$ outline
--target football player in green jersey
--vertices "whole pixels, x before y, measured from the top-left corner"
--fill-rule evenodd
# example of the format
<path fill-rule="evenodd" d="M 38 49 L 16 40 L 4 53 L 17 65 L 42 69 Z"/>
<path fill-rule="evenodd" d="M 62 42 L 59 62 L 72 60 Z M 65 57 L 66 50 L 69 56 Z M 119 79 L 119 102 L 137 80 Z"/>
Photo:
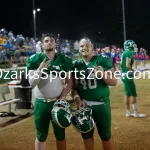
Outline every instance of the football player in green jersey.
<path fill-rule="evenodd" d="M 110 96 L 109 85 L 114 87 L 117 83 L 117 81 L 110 72 L 105 73 L 113 68 L 113 65 L 111 59 L 105 55 L 95 56 L 93 54 L 93 45 L 90 39 L 88 38 L 84 38 L 80 40 L 79 45 L 79 51 L 82 57 L 82 59 L 76 60 L 74 63 L 74 69 L 76 69 L 77 73 L 74 77 L 74 86 L 73 95 L 79 109 L 86 105 L 90 107 L 92 110 L 92 118 L 93 118 L 98 130 L 98 133 L 102 141 L 104 150 L 114 150 L 114 146 L 111 133 L 111 114 L 110 103 L 109 94 Z M 94 127 L 92 130 L 87 133 L 82 133 L 81 132 L 84 143 L 85 150 L 93 150 L 94 148 L 94 139 L 93 135 L 94 131 Z"/>
<path fill-rule="evenodd" d="M 134 61 L 134 57 L 133 52 L 136 51 L 137 51 L 137 47 L 136 43 L 132 40 L 127 40 L 126 42 L 125 40 L 124 46 L 124 50 L 125 50 L 122 55 L 121 61 L 122 75 L 122 80 L 124 84 L 124 88 L 125 98 L 124 96 L 126 107 L 126 117 L 144 117 L 147 115 L 138 112 L 137 110 L 136 99 L 137 96 L 136 89 L 133 78 L 134 78 L 134 70 L 132 68 Z M 131 113 L 130 108 L 130 99 L 131 95 L 133 99 L 132 104 L 132 105 L 134 112 L 135 113 Z"/>
<path fill-rule="evenodd" d="M 56 43 L 56 39 L 54 35 L 50 34 L 46 34 L 43 38 L 42 42 L 43 52 L 39 54 L 36 54 L 32 56 L 27 60 L 26 64 L 29 71 L 29 82 L 32 88 L 36 87 L 35 88 L 35 94 L 36 100 L 34 106 L 34 117 L 35 125 L 37 132 L 37 134 L 35 142 L 35 149 L 38 150 L 45 150 L 46 144 L 45 140 L 46 141 L 48 134 L 50 120 L 52 120 L 52 116 L 51 112 L 53 108 L 53 106 L 57 99 L 65 100 L 66 99 L 66 95 L 69 93 L 72 88 L 73 82 L 72 84 L 72 79 L 65 74 L 73 69 L 73 66 L 72 61 L 69 57 L 62 54 L 55 53 Z M 53 127 L 55 136 L 56 138 L 56 142 L 57 150 L 66 150 L 65 129 L 58 126 L 53 122 L 52 123 Z M 56 75 L 63 71 L 64 75 L 62 74 L 61 73 L 62 77 Z M 51 75 L 51 72 L 55 72 L 53 73 Z"/>

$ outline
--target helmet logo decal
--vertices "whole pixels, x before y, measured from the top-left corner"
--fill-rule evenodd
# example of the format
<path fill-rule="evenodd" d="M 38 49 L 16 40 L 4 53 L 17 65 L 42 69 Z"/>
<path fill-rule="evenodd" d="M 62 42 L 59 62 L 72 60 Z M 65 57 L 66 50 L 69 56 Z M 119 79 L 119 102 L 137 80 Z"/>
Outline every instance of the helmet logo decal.
<path fill-rule="evenodd" d="M 81 125 L 83 125 L 83 121 L 86 120 L 88 120 L 86 116 L 85 116 L 82 118 L 78 117 L 78 121 L 79 121 Z"/>

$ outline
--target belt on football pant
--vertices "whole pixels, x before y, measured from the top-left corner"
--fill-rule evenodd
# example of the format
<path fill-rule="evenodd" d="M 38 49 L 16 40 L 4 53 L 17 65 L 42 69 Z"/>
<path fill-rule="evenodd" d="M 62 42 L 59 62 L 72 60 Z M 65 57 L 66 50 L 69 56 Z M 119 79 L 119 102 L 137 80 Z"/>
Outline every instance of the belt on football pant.
<path fill-rule="evenodd" d="M 83 99 L 82 99 L 85 103 L 86 105 L 90 106 L 97 105 L 101 105 L 105 103 L 106 102 L 100 102 L 90 101 Z"/>
<path fill-rule="evenodd" d="M 52 102 L 57 100 L 59 98 L 41 98 L 37 97 L 36 100 L 43 102 Z"/>

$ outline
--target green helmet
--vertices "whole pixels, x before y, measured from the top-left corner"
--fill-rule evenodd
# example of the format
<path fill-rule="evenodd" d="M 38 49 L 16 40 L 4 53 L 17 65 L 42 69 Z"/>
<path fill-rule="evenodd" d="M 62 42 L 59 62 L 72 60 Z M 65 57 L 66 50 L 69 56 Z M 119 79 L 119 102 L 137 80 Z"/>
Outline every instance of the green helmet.
<path fill-rule="evenodd" d="M 72 117 L 71 121 L 74 127 L 78 132 L 83 133 L 87 133 L 93 129 L 94 127 L 94 121 L 92 117 L 92 109 L 89 108 L 91 107 L 86 107 L 88 106 L 81 108 L 80 110 L 76 110 L 76 112 L 74 116 Z"/>
<path fill-rule="evenodd" d="M 137 47 L 136 43 L 132 40 L 128 40 L 124 42 L 124 49 L 127 50 L 134 51 L 138 48 Z"/>
<path fill-rule="evenodd" d="M 62 128 L 65 128 L 71 125 L 71 121 L 72 115 L 70 105 L 67 101 L 63 100 L 57 100 L 54 104 L 53 109 L 51 111 L 52 117 L 52 121 L 57 125 Z"/>

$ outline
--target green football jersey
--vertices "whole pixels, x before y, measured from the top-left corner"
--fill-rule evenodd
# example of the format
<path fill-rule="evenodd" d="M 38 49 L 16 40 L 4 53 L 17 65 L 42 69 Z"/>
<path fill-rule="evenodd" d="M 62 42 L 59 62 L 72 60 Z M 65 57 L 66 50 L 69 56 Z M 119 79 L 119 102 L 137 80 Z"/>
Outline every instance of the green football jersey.
<path fill-rule="evenodd" d="M 131 68 L 134 62 L 134 56 L 132 51 L 128 50 L 127 50 L 123 52 L 121 59 L 121 63 L 122 73 L 127 73 L 129 71 L 126 66 L 126 59 L 127 57 L 131 59 L 131 64 L 130 62 Z"/>
<path fill-rule="evenodd" d="M 47 67 L 47 71 L 56 71 L 58 72 L 63 71 L 67 72 L 73 70 L 73 66 L 72 59 L 66 55 L 60 54 L 56 54 L 55 56 L 55 60 L 50 62 L 50 64 L 48 68 Z M 50 59 L 43 53 L 39 53 L 41 54 L 37 54 L 33 55 L 27 59 L 26 64 L 28 70 L 34 70 L 38 69 L 38 68 L 43 60 L 44 60 L 45 57 L 47 62 Z"/>
<path fill-rule="evenodd" d="M 105 71 L 108 70 L 110 70 L 113 66 L 111 59 L 105 55 L 102 55 L 98 56 L 93 56 L 93 57 L 87 65 L 86 65 L 82 59 L 76 60 L 74 63 L 74 70 L 76 70 L 76 76 L 74 71 L 74 75 L 78 82 L 78 92 L 81 98 L 86 100 L 93 101 L 100 101 L 102 97 L 107 97 L 110 95 L 109 86 L 105 83 L 103 79 L 99 79 L 96 77 L 94 72 L 91 71 L 94 70 L 89 68 L 91 68 L 99 66 L 102 66 Z M 88 78 L 92 78 L 93 79 L 88 79 Z M 85 76 L 85 78 L 83 77 Z M 83 75 L 84 73 L 84 76 Z"/>

